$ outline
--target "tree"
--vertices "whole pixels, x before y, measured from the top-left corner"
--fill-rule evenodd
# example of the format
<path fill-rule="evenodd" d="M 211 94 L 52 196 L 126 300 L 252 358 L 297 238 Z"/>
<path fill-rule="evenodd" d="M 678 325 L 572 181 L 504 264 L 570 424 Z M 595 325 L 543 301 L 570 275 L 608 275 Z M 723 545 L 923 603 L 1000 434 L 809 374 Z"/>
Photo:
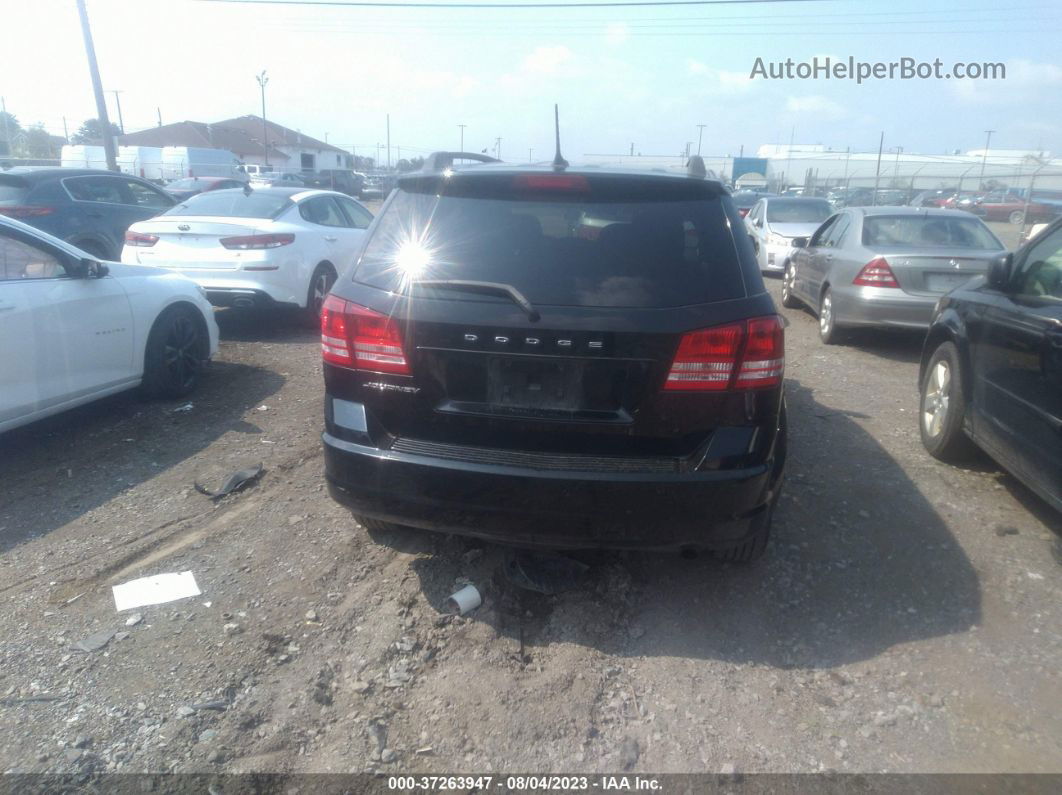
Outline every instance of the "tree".
<path fill-rule="evenodd" d="M 7 139 L 8 134 L 14 140 L 21 129 L 21 127 L 16 117 L 9 112 L 0 112 L 0 155 L 4 155 L 8 156 L 12 155 L 12 145 Z"/>
<path fill-rule="evenodd" d="M 24 146 L 26 156 L 30 158 L 53 158 L 57 156 L 51 137 L 42 124 L 38 123 L 26 129 Z"/>
<path fill-rule="evenodd" d="M 354 170 L 361 172 L 372 171 L 375 165 L 374 159 L 370 157 L 354 156 Z"/>
<path fill-rule="evenodd" d="M 100 144 L 103 138 L 101 125 L 98 119 L 93 118 L 85 121 L 78 130 L 71 138 L 71 142 L 75 144 Z M 111 137 L 121 135 L 121 132 L 117 125 L 110 123 Z"/>

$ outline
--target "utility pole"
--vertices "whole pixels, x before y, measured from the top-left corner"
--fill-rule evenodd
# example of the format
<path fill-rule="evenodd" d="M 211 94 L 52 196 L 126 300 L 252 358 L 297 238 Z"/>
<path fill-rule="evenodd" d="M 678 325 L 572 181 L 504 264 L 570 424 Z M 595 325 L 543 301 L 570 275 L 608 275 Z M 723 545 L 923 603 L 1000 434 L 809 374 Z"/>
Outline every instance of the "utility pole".
<path fill-rule="evenodd" d="M 841 184 L 845 187 L 847 187 L 848 175 L 849 162 L 850 156 L 850 146 L 846 148 L 846 155 L 842 180 Z"/>
<path fill-rule="evenodd" d="M 880 137 L 874 188 L 874 194 L 872 204 L 876 206 L 877 204 L 878 193 L 880 174 L 880 170 L 884 136 L 884 132 L 882 130 Z"/>
<path fill-rule="evenodd" d="M 630 156 L 634 156 L 634 144 L 632 141 L 630 144 Z"/>
<path fill-rule="evenodd" d="M 697 155 L 700 156 L 701 154 L 701 148 L 703 135 L 703 131 L 706 125 L 702 124 L 698 124 L 699 131 L 697 147 Z"/>
<path fill-rule="evenodd" d="M 110 124 L 93 41 L 86 8 L 84 0 L 76 0 L 92 82 L 98 117 L 98 121 L 101 128 L 107 166 L 109 170 L 118 171 L 116 159 L 114 140 L 110 133 Z"/>
<path fill-rule="evenodd" d="M 791 169 L 791 159 L 795 136 L 795 124 L 791 128 L 791 133 L 787 155 L 785 175 L 786 180 L 788 180 Z"/>
<path fill-rule="evenodd" d="M 464 152 L 464 131 L 467 125 L 463 124 L 456 125 L 460 128 L 460 147 L 459 151 Z"/>
<path fill-rule="evenodd" d="M 157 119 L 158 127 L 162 126 L 161 108 L 157 106 Z"/>
<path fill-rule="evenodd" d="M 903 146 L 894 147 L 896 151 L 896 157 L 894 163 L 894 181 L 898 179 L 898 171 L 899 157 L 903 150 Z"/>
<path fill-rule="evenodd" d="M 264 70 L 258 75 L 256 75 L 256 80 L 260 86 L 261 94 L 262 118 L 263 138 L 264 160 L 264 165 L 269 168 L 268 141 L 268 131 L 266 118 L 265 88 L 270 79 L 266 75 L 266 70 Z"/>
<path fill-rule="evenodd" d="M 985 169 L 990 143 L 994 130 L 986 130 L 986 142 L 981 167 L 978 190 L 983 187 Z"/>
<path fill-rule="evenodd" d="M 386 118 L 387 149 L 387 163 L 388 169 L 391 169 L 392 164 L 391 157 L 390 127 L 389 116 L 387 113 Z"/>
<path fill-rule="evenodd" d="M 495 155 L 499 161 L 501 159 L 501 151 L 500 147 L 501 143 L 501 137 L 496 137 Z"/>
<path fill-rule="evenodd" d="M 529 147 L 529 156 L 528 161 L 529 163 L 533 162 L 533 158 L 532 153 L 533 155 L 533 149 Z"/>
<path fill-rule="evenodd" d="M 67 120 L 65 116 L 63 116 L 62 119 L 63 120 L 64 138 L 68 144 L 69 142 L 69 138 L 67 124 Z"/>
<path fill-rule="evenodd" d="M 110 92 L 115 95 L 118 118 L 119 118 L 119 129 L 124 136 L 125 132 L 120 103 L 120 96 L 121 90 L 113 90 Z"/>

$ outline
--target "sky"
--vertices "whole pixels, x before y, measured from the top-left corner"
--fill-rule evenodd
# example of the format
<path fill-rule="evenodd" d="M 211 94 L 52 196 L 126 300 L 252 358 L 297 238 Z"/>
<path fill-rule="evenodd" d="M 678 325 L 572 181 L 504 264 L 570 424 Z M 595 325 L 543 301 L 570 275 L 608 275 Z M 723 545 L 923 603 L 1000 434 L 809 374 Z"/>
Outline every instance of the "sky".
<path fill-rule="evenodd" d="M 571 161 L 585 154 L 679 154 L 689 143 L 695 152 L 703 123 L 703 155 L 751 155 L 760 144 L 797 142 L 872 152 L 884 130 L 886 149 L 933 154 L 982 148 L 991 128 L 993 149 L 1042 149 L 1062 156 L 1062 49 L 1062 5 L 1052 0 L 874 1 L 858 0 L 609 8 L 492 9 L 384 8 L 207 2 L 203 0 L 86 0 L 104 88 L 118 91 L 127 132 L 177 120 L 215 121 L 261 111 L 256 73 L 267 70 L 266 113 L 271 120 L 370 157 L 386 142 L 386 117 L 390 115 L 392 159 L 458 147 L 463 123 L 466 150 L 494 152 L 499 137 L 503 160 L 551 159 L 553 152 L 553 102 L 560 105 L 563 149 Z M 23 126 L 38 122 L 57 135 L 96 114 L 75 0 L 6 1 L 4 42 L 0 50 L 0 95 Z M 907 57 L 925 61 L 1005 63 L 1006 80 L 890 80 L 868 81 L 749 79 L 755 61 L 804 61 L 813 57 L 887 62 Z M 115 95 L 107 93 L 109 112 L 116 122 Z"/>

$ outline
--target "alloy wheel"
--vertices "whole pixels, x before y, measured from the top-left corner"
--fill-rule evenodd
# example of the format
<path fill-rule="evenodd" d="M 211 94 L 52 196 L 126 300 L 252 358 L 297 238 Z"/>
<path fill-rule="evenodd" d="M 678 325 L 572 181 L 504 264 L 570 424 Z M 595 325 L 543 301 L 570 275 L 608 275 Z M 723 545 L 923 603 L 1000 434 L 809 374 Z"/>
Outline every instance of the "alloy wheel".
<path fill-rule="evenodd" d="M 833 321 L 832 312 L 832 297 L 828 290 L 822 299 L 819 315 L 820 331 L 823 336 L 828 336 L 832 328 Z"/>
<path fill-rule="evenodd" d="M 164 365 L 175 385 L 182 389 L 188 388 L 194 383 L 199 367 L 199 333 L 193 320 L 189 317 L 182 315 L 173 320 L 167 332 L 163 354 Z"/>
<path fill-rule="evenodd" d="M 922 420 L 927 435 L 934 438 L 940 435 L 946 422 L 949 405 L 951 371 L 947 361 L 939 360 L 931 371 L 927 380 L 923 401 Z"/>
<path fill-rule="evenodd" d="M 331 270 L 323 269 L 314 280 L 313 289 L 313 309 L 315 314 L 319 316 L 322 310 L 324 302 L 331 288 L 335 281 L 335 275 Z"/>

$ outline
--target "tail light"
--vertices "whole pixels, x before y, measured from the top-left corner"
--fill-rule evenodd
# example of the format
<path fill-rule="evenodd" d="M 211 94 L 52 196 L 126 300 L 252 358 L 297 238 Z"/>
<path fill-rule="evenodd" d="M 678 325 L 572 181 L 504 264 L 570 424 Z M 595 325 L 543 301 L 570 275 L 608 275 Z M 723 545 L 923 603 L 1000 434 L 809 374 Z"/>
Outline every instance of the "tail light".
<path fill-rule="evenodd" d="M 219 240 L 220 244 L 226 249 L 245 250 L 270 249 L 290 244 L 295 240 L 295 234 L 261 234 L 257 235 L 226 237 Z"/>
<path fill-rule="evenodd" d="M 126 245 L 138 247 L 150 247 L 155 245 L 159 239 L 157 235 L 148 234 L 131 231 L 125 231 L 124 241 Z"/>
<path fill-rule="evenodd" d="M 579 175 L 557 174 L 524 174 L 514 177 L 513 184 L 515 188 L 526 190 L 569 192 L 587 193 L 590 187 L 586 177 Z"/>
<path fill-rule="evenodd" d="M 0 215 L 18 219 L 40 217 L 52 214 L 56 208 L 48 206 L 0 206 Z"/>
<path fill-rule="evenodd" d="M 333 295 L 328 295 L 323 305 L 321 316 L 321 332 L 322 354 L 324 361 L 351 369 L 405 375 L 410 375 L 411 371 L 404 353 L 400 329 L 396 320 Z"/>
<path fill-rule="evenodd" d="M 875 287 L 898 288 L 898 283 L 885 257 L 879 257 L 870 261 L 862 268 L 853 281 L 854 285 Z"/>
<path fill-rule="evenodd" d="M 683 335 L 663 389 L 670 391 L 724 391 L 730 389 L 751 389 L 777 386 L 781 384 L 784 367 L 784 326 L 777 314 L 732 324 L 689 332 Z"/>

